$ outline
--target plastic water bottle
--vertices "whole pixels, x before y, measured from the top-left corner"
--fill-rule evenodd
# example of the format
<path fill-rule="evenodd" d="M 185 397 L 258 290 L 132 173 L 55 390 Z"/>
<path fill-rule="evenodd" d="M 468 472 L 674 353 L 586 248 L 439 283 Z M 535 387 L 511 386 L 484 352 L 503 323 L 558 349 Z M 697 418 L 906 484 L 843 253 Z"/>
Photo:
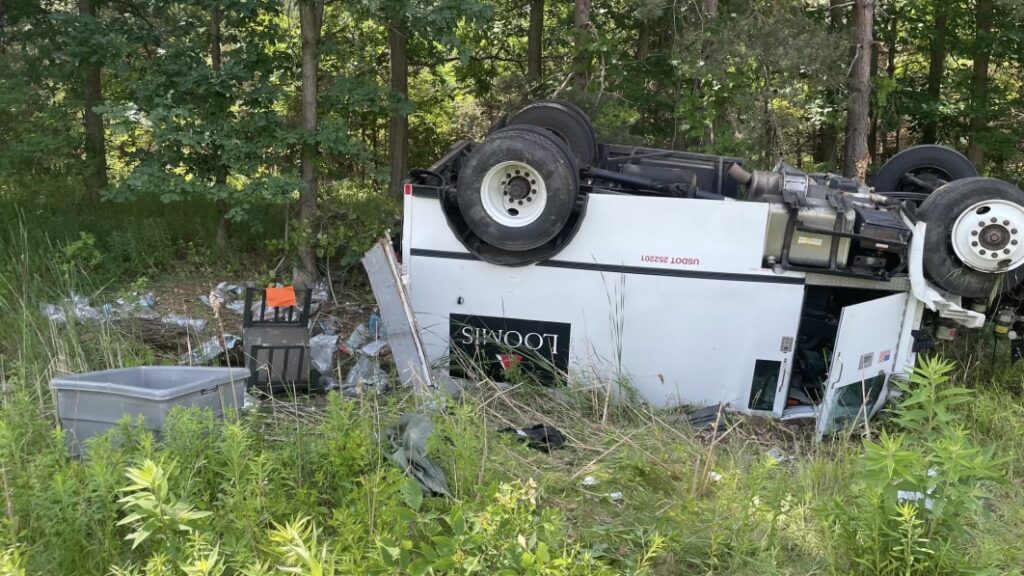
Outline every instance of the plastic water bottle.
<path fill-rule="evenodd" d="M 372 339 L 378 339 L 381 335 L 379 329 L 380 319 L 378 309 L 374 308 L 368 320 L 368 331 Z"/>

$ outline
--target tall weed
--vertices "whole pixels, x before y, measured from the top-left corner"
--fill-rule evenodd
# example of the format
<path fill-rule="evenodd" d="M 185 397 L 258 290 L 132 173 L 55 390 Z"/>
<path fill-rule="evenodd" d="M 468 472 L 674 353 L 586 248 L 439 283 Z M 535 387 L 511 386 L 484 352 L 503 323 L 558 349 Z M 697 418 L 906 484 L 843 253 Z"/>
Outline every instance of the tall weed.
<path fill-rule="evenodd" d="M 1001 462 L 992 449 L 976 446 L 958 420 L 957 407 L 971 400 L 972 391 L 949 385 L 953 364 L 934 358 L 921 360 L 903 387 L 905 396 L 893 409 L 893 421 L 899 428 L 891 432 L 883 430 L 878 439 L 864 440 L 864 454 L 856 470 L 849 496 L 835 498 L 830 514 L 836 529 L 836 545 L 845 551 L 849 564 L 845 569 L 857 574 L 872 575 L 954 574 L 968 567 L 974 532 L 986 510 L 984 504 L 991 488 L 1003 478 Z"/>

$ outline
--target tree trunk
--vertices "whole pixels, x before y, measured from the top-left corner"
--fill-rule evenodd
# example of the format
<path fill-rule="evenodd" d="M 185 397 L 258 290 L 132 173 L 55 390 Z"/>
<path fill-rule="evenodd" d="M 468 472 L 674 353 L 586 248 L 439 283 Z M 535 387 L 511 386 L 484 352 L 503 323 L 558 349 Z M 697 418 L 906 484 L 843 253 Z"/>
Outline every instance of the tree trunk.
<path fill-rule="evenodd" d="M 590 61 L 588 45 L 590 32 L 592 28 L 591 15 L 591 0 L 575 0 L 574 15 L 575 49 L 572 74 L 574 87 L 581 92 L 586 88 L 588 81 L 588 74 Z"/>
<path fill-rule="evenodd" d="M 318 124 L 318 88 L 319 46 L 324 6 L 323 0 L 299 3 L 301 36 L 302 40 L 301 56 L 302 66 L 301 104 L 302 112 L 302 124 L 306 139 L 301 148 L 301 179 L 303 184 L 298 205 L 299 247 L 298 251 L 299 261 L 293 272 L 293 283 L 298 286 L 308 286 L 319 280 L 319 272 L 316 265 L 316 255 L 311 226 L 317 212 L 318 186 L 316 167 L 318 151 L 314 141 Z"/>
<path fill-rule="evenodd" d="M 895 78 L 896 70 L 896 54 L 898 34 L 898 20 L 895 16 L 890 16 L 889 27 L 889 32 L 887 40 L 886 69 L 887 78 L 891 81 Z M 889 146 L 888 132 L 883 129 L 882 136 L 882 141 L 883 155 L 887 158 L 895 154 L 896 149 Z M 896 128 L 897 140 L 900 127 L 899 117 L 897 117 Z"/>
<path fill-rule="evenodd" d="M 817 144 L 813 157 L 815 162 L 823 165 L 830 170 L 834 168 L 837 162 L 837 151 L 839 138 L 836 123 L 827 119 L 818 129 Z M 836 31 L 840 30 L 843 26 L 842 8 L 845 0 L 829 0 L 829 6 L 828 25 L 831 30 Z M 834 107 L 838 107 L 840 97 L 837 90 L 830 89 L 826 93 L 825 98 L 827 103 Z"/>
<path fill-rule="evenodd" d="M 6 52 L 6 11 L 5 0 L 0 0 L 0 55 L 5 54 Z"/>
<path fill-rule="evenodd" d="M 540 83 L 543 75 L 542 66 L 544 15 L 544 0 L 530 0 L 530 13 L 528 35 L 528 77 L 530 84 L 530 90 L 534 91 Z"/>
<path fill-rule="evenodd" d="M 390 193 L 398 199 L 402 194 L 402 183 L 407 173 L 408 147 L 408 116 L 403 112 L 396 110 L 390 118 L 389 141 Z M 398 14 L 390 22 L 389 31 L 391 90 L 403 100 L 407 99 L 408 91 L 407 29 L 404 23 L 404 14 Z"/>
<path fill-rule="evenodd" d="M 974 62 L 972 78 L 972 97 L 971 116 L 969 126 L 969 144 L 967 156 L 980 171 L 984 160 L 984 150 L 981 142 L 983 134 L 987 128 L 987 115 L 989 83 L 989 66 L 991 54 L 991 38 L 993 14 L 993 0 L 977 0 L 976 15 L 976 32 L 974 52 Z"/>
<path fill-rule="evenodd" d="M 90 62 L 85 64 L 83 101 L 84 115 L 86 169 L 85 182 L 86 200 L 93 203 L 99 202 L 99 191 L 107 186 L 107 167 L 103 120 L 101 115 L 94 110 L 102 104 L 101 66 L 97 63 Z M 91 0 L 78 0 L 79 17 L 95 19 L 97 10 Z"/>
<path fill-rule="evenodd" d="M 649 53 L 651 40 L 651 24 L 647 19 L 640 22 L 637 39 L 636 58 L 639 61 L 644 61 L 647 57 Z"/>
<path fill-rule="evenodd" d="M 855 50 L 848 83 L 849 91 L 843 172 L 846 177 L 865 179 L 869 160 L 867 141 L 871 87 L 871 52 L 873 48 L 873 22 L 874 0 L 855 0 L 853 10 L 852 44 Z"/>
<path fill-rule="evenodd" d="M 935 12 L 929 52 L 929 66 L 927 80 L 927 92 L 929 105 L 936 107 L 928 112 L 928 116 L 923 128 L 922 137 L 922 143 L 929 144 L 935 144 L 938 138 L 939 110 L 939 103 L 941 99 L 941 91 L 947 53 L 946 42 L 948 19 L 948 10 L 944 1 L 940 0 L 935 3 Z"/>
<path fill-rule="evenodd" d="M 869 100 L 869 115 L 870 129 L 868 137 L 868 147 L 869 163 L 875 163 L 877 158 L 878 148 L 879 112 L 877 108 L 877 100 L 874 96 L 872 87 L 872 96 Z M 871 53 L 870 64 L 870 77 L 872 80 L 878 76 L 879 64 L 879 52 L 877 45 L 873 44 Z"/>
<path fill-rule="evenodd" d="M 228 205 L 226 200 L 220 197 L 226 189 L 228 174 L 219 145 L 215 145 L 213 157 L 214 167 L 215 185 L 218 195 L 216 202 L 218 217 L 218 223 L 216 235 L 216 247 L 222 252 L 227 251 L 228 235 L 228 224 L 227 215 Z M 222 55 L 221 24 L 222 17 L 221 8 L 218 4 L 210 8 L 210 47 L 211 67 L 218 76 L 223 66 Z"/>

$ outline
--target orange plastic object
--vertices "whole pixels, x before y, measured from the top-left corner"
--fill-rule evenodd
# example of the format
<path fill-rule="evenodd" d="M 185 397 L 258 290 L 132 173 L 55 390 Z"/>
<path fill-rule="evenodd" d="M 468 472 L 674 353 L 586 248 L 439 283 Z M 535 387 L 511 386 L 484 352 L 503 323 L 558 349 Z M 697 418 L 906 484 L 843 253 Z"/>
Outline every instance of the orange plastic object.
<path fill-rule="evenodd" d="M 266 304 L 270 307 L 288 307 L 296 305 L 296 294 L 293 286 L 287 286 L 279 288 L 266 288 Z"/>

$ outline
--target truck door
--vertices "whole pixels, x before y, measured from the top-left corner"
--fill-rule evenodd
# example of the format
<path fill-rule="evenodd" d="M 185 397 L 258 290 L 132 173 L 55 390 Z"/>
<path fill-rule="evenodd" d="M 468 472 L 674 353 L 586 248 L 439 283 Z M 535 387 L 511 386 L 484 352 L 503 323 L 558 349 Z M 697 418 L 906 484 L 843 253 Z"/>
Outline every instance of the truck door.
<path fill-rule="evenodd" d="M 889 377 L 895 369 L 900 336 L 909 294 L 900 293 L 843 308 L 828 375 L 828 385 L 817 423 L 817 434 L 819 439 L 832 431 L 860 424 L 880 406 L 880 400 L 886 392 Z"/>

